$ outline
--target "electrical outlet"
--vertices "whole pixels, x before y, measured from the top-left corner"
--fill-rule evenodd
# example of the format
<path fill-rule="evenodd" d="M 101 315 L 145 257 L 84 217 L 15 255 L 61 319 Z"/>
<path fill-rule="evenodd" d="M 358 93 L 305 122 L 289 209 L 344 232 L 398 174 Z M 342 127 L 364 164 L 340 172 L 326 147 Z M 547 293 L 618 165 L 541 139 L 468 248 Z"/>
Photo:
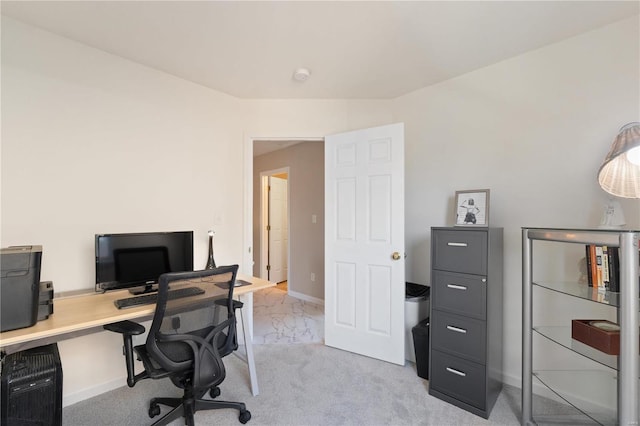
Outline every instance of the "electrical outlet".
<path fill-rule="evenodd" d="M 313 282 L 315 282 L 316 277 L 315 273 L 312 272 L 310 275 L 310 280 Z"/>

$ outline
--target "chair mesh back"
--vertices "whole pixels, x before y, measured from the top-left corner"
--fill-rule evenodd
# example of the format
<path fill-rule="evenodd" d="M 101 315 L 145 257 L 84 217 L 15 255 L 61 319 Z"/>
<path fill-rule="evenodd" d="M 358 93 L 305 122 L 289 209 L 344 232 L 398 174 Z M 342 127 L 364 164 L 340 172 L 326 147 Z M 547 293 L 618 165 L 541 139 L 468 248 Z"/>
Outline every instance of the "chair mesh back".
<path fill-rule="evenodd" d="M 224 367 L 220 365 L 218 346 L 223 346 L 230 335 L 235 335 L 235 318 L 226 328 L 224 334 L 219 336 L 215 343 L 210 341 L 204 347 L 193 342 L 202 339 L 210 338 L 211 331 L 218 325 L 233 316 L 233 310 L 228 310 L 232 303 L 233 289 L 238 268 L 237 264 L 201 271 L 163 274 L 159 280 L 158 300 L 153 320 L 145 346 L 148 353 L 161 368 L 171 372 L 184 371 L 191 374 L 196 366 L 198 370 L 195 382 L 217 381 L 215 370 L 222 368 L 222 379 L 224 375 Z M 169 285 L 172 289 L 187 286 L 196 286 L 212 294 L 211 298 L 207 297 L 207 303 L 200 303 L 202 296 L 195 296 L 198 303 L 185 310 L 183 305 L 190 302 L 184 299 L 167 300 Z"/>

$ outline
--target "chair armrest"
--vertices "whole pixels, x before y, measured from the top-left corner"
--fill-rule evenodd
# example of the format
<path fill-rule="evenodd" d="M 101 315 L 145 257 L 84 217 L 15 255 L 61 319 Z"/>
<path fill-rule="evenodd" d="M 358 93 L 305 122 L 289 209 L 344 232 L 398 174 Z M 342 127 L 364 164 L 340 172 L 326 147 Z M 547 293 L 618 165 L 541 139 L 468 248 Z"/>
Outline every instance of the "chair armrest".
<path fill-rule="evenodd" d="M 114 323 L 104 325 L 103 328 L 106 330 L 118 333 L 125 335 L 137 335 L 144 334 L 145 330 L 144 326 L 134 322 L 126 320 Z"/>
<path fill-rule="evenodd" d="M 131 321 L 127 320 L 104 325 L 103 329 L 121 334 L 123 335 L 124 354 L 125 358 L 127 371 L 127 383 L 129 387 L 133 387 L 138 380 L 146 377 L 146 374 L 135 375 L 135 371 L 133 353 L 133 348 L 132 335 L 139 335 L 145 332 L 144 326 Z"/>
<path fill-rule="evenodd" d="M 232 303 L 232 307 L 234 311 L 238 309 L 243 307 L 243 302 L 233 299 Z M 227 299 L 218 299 L 214 301 L 214 305 L 227 306 Z"/>

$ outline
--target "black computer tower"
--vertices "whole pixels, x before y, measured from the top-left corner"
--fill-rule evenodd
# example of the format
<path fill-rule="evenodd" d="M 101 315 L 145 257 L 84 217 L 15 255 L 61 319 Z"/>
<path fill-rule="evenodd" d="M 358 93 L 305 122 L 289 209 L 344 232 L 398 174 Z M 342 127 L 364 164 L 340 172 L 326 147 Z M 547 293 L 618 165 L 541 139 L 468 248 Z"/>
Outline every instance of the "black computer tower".
<path fill-rule="evenodd" d="M 8 355 L 2 360 L 1 397 L 1 419 L 0 424 L 8 426 L 58 426 L 62 424 L 62 369 L 57 344 L 52 344 L 26 350 Z"/>

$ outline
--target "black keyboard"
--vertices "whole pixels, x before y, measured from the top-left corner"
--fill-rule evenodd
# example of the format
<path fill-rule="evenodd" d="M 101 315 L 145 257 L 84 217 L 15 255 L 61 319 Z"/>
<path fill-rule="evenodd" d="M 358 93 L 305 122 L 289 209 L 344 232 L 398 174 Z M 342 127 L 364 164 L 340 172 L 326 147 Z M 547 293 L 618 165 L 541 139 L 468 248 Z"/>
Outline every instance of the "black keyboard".
<path fill-rule="evenodd" d="M 157 300 L 157 293 L 150 293 L 128 298 L 115 300 L 114 303 L 118 309 L 127 308 L 142 305 L 155 304 Z M 168 291 L 168 300 L 182 298 L 202 294 L 206 291 L 198 287 L 186 287 Z"/>

